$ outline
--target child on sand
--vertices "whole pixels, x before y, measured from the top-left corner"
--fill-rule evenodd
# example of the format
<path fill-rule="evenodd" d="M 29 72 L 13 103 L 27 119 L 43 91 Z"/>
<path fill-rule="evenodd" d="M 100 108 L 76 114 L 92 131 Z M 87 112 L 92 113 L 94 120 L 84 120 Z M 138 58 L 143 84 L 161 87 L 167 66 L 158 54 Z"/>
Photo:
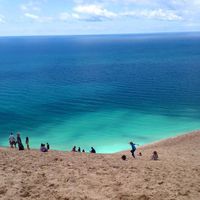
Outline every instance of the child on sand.
<path fill-rule="evenodd" d="M 152 155 L 151 160 L 158 160 L 158 155 L 157 151 L 154 151 Z"/>
<path fill-rule="evenodd" d="M 126 160 L 126 155 L 122 155 L 121 159 L 124 160 Z"/>
<path fill-rule="evenodd" d="M 45 146 L 45 144 L 41 144 L 40 151 L 43 152 L 48 152 L 48 150 Z"/>

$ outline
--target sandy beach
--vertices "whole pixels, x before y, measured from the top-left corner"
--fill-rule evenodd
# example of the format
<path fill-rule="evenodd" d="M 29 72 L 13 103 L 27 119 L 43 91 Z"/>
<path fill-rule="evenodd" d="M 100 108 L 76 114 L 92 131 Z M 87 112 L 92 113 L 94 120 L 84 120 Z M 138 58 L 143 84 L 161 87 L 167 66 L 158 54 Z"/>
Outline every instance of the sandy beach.
<path fill-rule="evenodd" d="M 37 200 L 51 200 L 98 199 L 105 200 L 109 199 L 118 200 L 164 200 L 200 200 L 200 132 L 196 131 L 191 133 L 158 142 L 138 148 L 136 154 L 142 152 L 142 157 L 137 156 L 136 159 L 132 158 L 129 151 L 112 154 L 93 154 L 51 151 L 47 153 L 42 153 L 37 150 L 31 150 L 19 151 L 16 149 L 0 148 L 0 200 L 11 200 L 15 199 L 20 200 L 24 199 Z M 151 155 L 154 150 L 158 151 L 159 161 L 154 161 L 150 160 Z M 127 157 L 127 161 L 123 161 L 121 157 L 124 153 Z"/>

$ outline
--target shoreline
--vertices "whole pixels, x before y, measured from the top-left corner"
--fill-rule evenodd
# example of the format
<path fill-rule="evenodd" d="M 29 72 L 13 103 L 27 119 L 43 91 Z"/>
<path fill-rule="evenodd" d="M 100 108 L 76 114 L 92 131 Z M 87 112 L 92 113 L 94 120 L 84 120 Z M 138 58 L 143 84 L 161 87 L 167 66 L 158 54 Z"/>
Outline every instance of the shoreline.
<path fill-rule="evenodd" d="M 164 143 L 176 140 L 182 139 L 184 137 L 190 137 L 192 135 L 200 134 L 200 130 L 193 130 L 195 131 L 187 132 L 183 133 L 178 135 L 163 139 L 150 143 L 139 146 L 137 149 L 142 149 L 151 148 L 153 146 L 158 146 Z M 115 152 L 118 153 L 126 152 L 129 150 L 126 150 L 124 151 Z"/>
<path fill-rule="evenodd" d="M 180 139 L 184 137 L 189 137 L 194 134 L 194 135 L 196 134 L 200 134 L 200 130 L 193 130 L 195 131 L 187 132 L 186 132 L 179 134 L 178 135 L 163 139 L 159 140 L 149 143 L 142 145 L 137 147 L 137 150 L 151 148 L 153 146 L 158 146 L 163 143 L 165 143 L 171 141 Z M 97 151 L 97 154 L 104 155 L 109 155 L 125 153 L 129 152 L 130 150 L 126 149 L 128 150 L 117 151 L 113 153 L 98 153 Z M 67 151 L 54 149 L 50 149 L 49 153 L 50 152 L 57 152 L 68 153 L 72 151 Z M 3 149 L 8 149 L 6 150 L 12 149 L 8 146 L 6 147 L 4 146 L 0 146 L 0 150 Z M 39 147 L 38 149 L 34 148 L 33 148 L 30 149 L 33 151 L 40 151 Z M 27 150 L 25 147 L 25 151 Z M 85 152 L 88 153 L 90 152 Z"/>

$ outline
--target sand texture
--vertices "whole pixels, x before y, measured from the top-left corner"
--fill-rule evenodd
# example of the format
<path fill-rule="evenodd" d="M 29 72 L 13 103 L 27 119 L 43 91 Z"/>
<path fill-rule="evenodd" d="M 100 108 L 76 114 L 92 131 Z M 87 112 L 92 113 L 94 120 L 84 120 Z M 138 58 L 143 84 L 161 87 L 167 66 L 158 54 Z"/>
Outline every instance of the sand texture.
<path fill-rule="evenodd" d="M 118 200 L 175 200 L 200 200 L 200 132 L 194 132 L 178 137 L 169 139 L 139 148 L 137 152 L 142 151 L 143 157 L 132 158 L 129 151 L 115 154 L 104 155 L 102 154 L 92 154 L 51 151 L 47 153 L 42 153 L 36 150 L 31 150 L 19 151 L 15 149 L 10 149 L 0 148 L 0 200 L 21 200 L 25 199 L 36 200 L 51 200 L 98 199 L 105 200 L 109 199 Z M 151 162 L 150 157 L 154 150 L 158 151 L 160 160 Z M 122 153 L 127 155 L 127 161 L 120 160 Z"/>

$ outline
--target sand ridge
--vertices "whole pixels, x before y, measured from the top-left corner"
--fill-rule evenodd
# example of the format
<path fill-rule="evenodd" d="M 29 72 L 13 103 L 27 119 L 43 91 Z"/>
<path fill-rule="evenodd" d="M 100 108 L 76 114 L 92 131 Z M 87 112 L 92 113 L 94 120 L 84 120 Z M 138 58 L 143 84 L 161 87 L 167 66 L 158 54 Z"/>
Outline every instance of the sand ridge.
<path fill-rule="evenodd" d="M 21 200 L 25 199 L 32 200 L 59 200 L 92 199 L 96 200 L 100 199 L 105 200 L 109 199 L 118 200 L 160 200 L 164 199 L 169 200 L 199 200 L 200 196 L 200 132 L 196 131 L 188 134 L 165 140 L 153 144 L 140 147 L 137 152 L 142 151 L 143 157 L 132 158 L 129 151 L 112 154 L 93 154 L 51 151 L 47 153 L 42 153 L 36 150 L 31 150 L 19 151 L 15 149 L 3 148 L 0 149 L 0 200 L 10 200 L 14 199 Z M 150 157 L 154 150 L 158 151 L 160 160 L 151 162 Z M 127 161 L 120 160 L 123 154 L 127 155 Z"/>

